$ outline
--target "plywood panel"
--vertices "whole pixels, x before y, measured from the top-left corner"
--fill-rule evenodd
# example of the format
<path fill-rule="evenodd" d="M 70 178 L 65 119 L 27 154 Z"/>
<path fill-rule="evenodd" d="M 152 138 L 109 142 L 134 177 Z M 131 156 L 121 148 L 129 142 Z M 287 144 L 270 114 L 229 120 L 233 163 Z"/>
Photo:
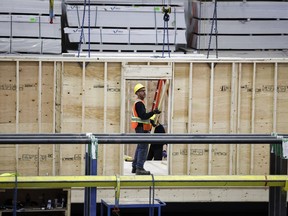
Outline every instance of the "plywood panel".
<path fill-rule="evenodd" d="M 107 100 L 107 104 L 106 127 L 107 132 L 112 133 L 120 133 L 120 114 L 121 94 L 121 90 L 120 92 L 121 87 L 120 83 L 121 83 L 121 63 L 109 63 L 107 66 L 107 90 L 106 94 Z M 120 145 L 114 146 L 116 145 L 106 145 L 105 153 L 101 156 L 106 159 L 105 164 L 105 170 L 103 170 L 103 173 L 110 175 L 117 173 L 119 174 L 120 172 L 121 163 L 123 163 L 122 159 L 120 155 Z"/>
<path fill-rule="evenodd" d="M 210 89 L 210 69 L 209 64 L 201 63 L 194 63 L 193 66 L 192 83 L 190 84 L 192 87 L 192 121 L 191 123 L 192 127 L 191 129 L 192 133 L 209 133 L 209 103 L 210 95 L 209 97 Z M 190 148 L 190 157 L 191 162 L 190 167 L 190 174 L 193 175 L 197 174 L 204 175 L 208 173 L 208 145 L 192 145 Z"/>
<path fill-rule="evenodd" d="M 251 125 L 252 98 L 252 93 L 253 73 L 253 64 L 242 64 L 241 80 L 240 87 L 240 98 L 241 96 L 240 103 L 240 124 L 239 133 L 250 133 L 251 131 Z"/>
<path fill-rule="evenodd" d="M 18 150 L 18 168 L 17 172 L 21 175 L 26 176 L 37 176 L 39 173 L 39 150 L 38 146 L 33 144 L 34 145 L 19 145 Z"/>
<path fill-rule="evenodd" d="M 173 144 L 171 149 L 171 147 L 168 149 L 171 150 L 171 156 L 170 160 L 172 160 L 172 168 L 171 168 L 173 175 L 182 175 L 187 173 L 187 161 L 188 151 L 187 144 Z"/>
<path fill-rule="evenodd" d="M 24 61 L 26 62 L 19 62 L 19 123 L 18 127 L 20 133 L 39 133 L 39 119 L 38 110 L 40 105 L 38 96 L 39 90 L 39 65 L 38 61 L 34 62 Z M 18 172 L 22 175 L 39 175 L 39 148 L 34 145 L 19 145 L 17 159 L 18 157 Z"/>
<path fill-rule="evenodd" d="M 202 63 L 196 63 L 198 64 L 193 64 L 192 93 L 192 132 L 195 133 L 208 133 L 209 131 L 209 103 L 210 95 L 209 97 L 210 91 L 210 68 L 208 64 Z"/>
<path fill-rule="evenodd" d="M 214 70 L 214 87 L 213 91 L 214 93 L 213 98 L 214 96 L 213 105 L 213 133 L 229 133 L 230 129 L 230 121 L 231 99 L 231 82 L 232 68 L 232 64 L 216 64 Z"/>
<path fill-rule="evenodd" d="M 10 61 L 12 62 L 1 62 L 0 67 L 0 108 L 1 112 L 0 125 L 0 129 L 1 133 L 12 133 L 16 131 L 15 122 L 16 124 L 16 88 L 17 90 L 16 83 L 16 62 Z"/>
<path fill-rule="evenodd" d="M 41 78 L 42 83 L 41 90 L 42 88 L 41 95 L 41 132 L 45 133 L 53 133 L 53 112 L 55 100 L 54 99 L 54 90 L 55 86 L 54 79 L 54 63 L 52 62 L 42 62 L 42 80 Z"/>
<path fill-rule="evenodd" d="M 253 158 L 254 156 L 254 167 L 253 174 L 258 175 L 262 174 L 266 175 L 269 174 L 269 166 L 270 150 L 269 145 L 264 145 L 256 144 L 258 145 L 254 145 L 254 153 Z"/>
<path fill-rule="evenodd" d="M 121 84 L 120 86 L 121 80 L 121 64 L 119 63 L 110 63 L 108 64 L 108 68 L 107 85 L 108 83 L 107 90 L 107 117 L 106 121 L 107 125 L 107 130 L 111 132 L 112 133 L 119 133 L 120 131 L 120 114 L 121 94 Z"/>
<path fill-rule="evenodd" d="M 194 144 L 196 145 L 192 145 L 190 151 L 191 162 L 190 167 L 190 175 L 206 175 L 208 172 L 208 152 L 209 150 L 208 145 L 198 144 L 200 145 Z"/>
<path fill-rule="evenodd" d="M 276 132 L 281 133 L 288 133 L 288 126 L 287 128 L 288 122 L 288 109 L 287 111 L 288 103 L 288 99 L 287 101 L 288 95 L 288 77 L 287 72 L 288 64 L 286 63 L 280 63 L 282 64 L 278 64 L 278 84 L 277 93 L 278 91 L 277 98 L 277 116 L 276 120 L 277 124 L 276 128 Z"/>
<path fill-rule="evenodd" d="M 76 63 L 65 63 L 62 78 L 62 93 L 61 102 L 62 107 L 61 120 L 62 124 L 61 131 L 63 133 L 77 133 L 82 132 L 82 97 L 83 93 L 82 88 L 82 62 Z M 60 170 L 60 175 L 83 175 L 84 171 L 82 168 L 82 164 L 84 163 L 85 147 L 84 145 L 76 144 L 74 145 L 61 145 L 60 150 L 61 155 Z"/>
<path fill-rule="evenodd" d="M 251 153 L 251 146 L 247 144 L 248 145 L 244 145 L 238 144 L 237 147 L 238 158 L 239 163 L 236 164 L 237 168 L 237 174 L 240 175 L 245 175 L 250 173 L 250 165 L 251 161 L 250 157 Z"/>
<path fill-rule="evenodd" d="M 24 132 L 37 133 L 39 128 L 38 125 L 38 110 L 39 106 L 38 89 L 38 84 L 39 86 L 38 80 L 39 66 L 38 62 L 30 62 L 19 62 L 19 88 L 21 85 L 24 89 L 19 89 L 19 132 Z"/>
<path fill-rule="evenodd" d="M 188 101 L 189 103 L 188 96 L 189 92 L 188 90 L 190 86 L 189 81 L 189 64 L 175 64 L 174 71 L 175 69 L 174 78 L 174 84 L 173 88 L 174 96 L 173 107 L 174 105 L 173 114 L 173 120 L 175 123 L 178 122 L 187 123 L 188 121 Z M 183 132 L 178 130 L 178 132 L 187 133 L 187 128 L 185 128 Z"/>
<path fill-rule="evenodd" d="M 53 162 L 54 157 L 55 157 L 53 149 L 53 145 L 48 144 L 46 145 L 40 145 L 39 148 L 39 159 L 38 157 L 39 163 L 39 171 L 38 175 L 43 176 L 49 176 L 53 175 L 53 169 L 54 167 Z"/>
<path fill-rule="evenodd" d="M 11 172 L 16 172 L 16 146 L 14 145 L 1 145 L 0 150 L 0 162 L 1 166 L 0 167 L 0 173 Z"/>
<path fill-rule="evenodd" d="M 239 103 L 240 109 L 238 115 L 240 116 L 239 119 L 239 124 L 238 133 L 251 133 L 252 127 L 251 129 L 252 109 L 252 94 L 253 72 L 253 64 L 248 64 L 242 63 L 241 66 L 241 72 L 239 76 L 241 80 L 240 86 L 240 90 L 239 95 L 240 99 Z M 251 146 L 249 145 L 238 145 L 238 161 L 237 166 L 238 174 L 249 174 L 250 172 L 250 166 L 251 160 L 250 156 L 251 152 Z"/>
<path fill-rule="evenodd" d="M 231 100 L 231 82 L 232 68 L 232 64 L 215 64 L 214 70 L 213 101 L 213 124 L 212 129 L 213 133 L 230 133 L 230 122 Z M 229 164 L 230 150 L 229 145 L 224 145 L 218 144 L 216 145 L 212 145 L 212 165 L 211 170 L 212 168 L 212 174 L 216 175 L 221 174 L 229 174 Z"/>
<path fill-rule="evenodd" d="M 20 62 L 19 67 L 19 133 L 26 133 L 39 132 L 39 120 L 44 132 L 52 132 L 53 95 L 53 64 L 43 64 L 43 74 L 41 98 L 41 119 L 39 119 L 38 111 L 39 105 L 38 89 L 39 87 L 39 62 Z M 53 151 L 52 153 L 53 146 L 49 145 L 45 147 L 39 146 L 39 151 L 43 151 L 44 155 L 39 152 L 35 152 L 35 146 L 25 146 L 19 145 L 18 150 L 19 154 L 16 157 L 16 146 L 11 144 L 11 147 L 1 147 L 1 151 L 4 155 L 1 158 L 5 164 L 6 170 L 15 171 L 17 165 L 15 164 L 19 163 L 17 172 L 21 173 L 24 175 L 38 175 L 52 174 L 52 165 Z M 3 126 L 6 128 L 0 131 L 12 133 L 16 131 L 16 93 L 17 89 L 16 84 L 16 62 L 11 62 L 7 64 L 5 63 L 0 64 L 3 69 L 1 71 L 2 91 L 6 97 L 1 98 L 1 106 L 4 111 L 1 115 L 1 119 L 5 120 L 7 117 L 7 122 Z M 5 106 L 9 106 L 9 113 L 4 113 L 8 111 Z M 51 161 L 47 160 L 49 154 Z M 33 147 L 34 151 L 30 151 Z"/>
<path fill-rule="evenodd" d="M 189 72 L 190 64 L 183 64 L 179 63 L 174 65 L 174 84 L 172 90 L 174 94 L 173 109 L 173 118 L 172 133 L 188 133 L 188 115 L 189 91 L 188 91 L 190 83 L 189 82 Z M 176 174 L 187 173 L 188 146 L 186 145 L 175 144 L 170 147 L 172 154 L 172 172 Z"/>
<path fill-rule="evenodd" d="M 86 68 L 85 77 L 85 88 L 84 86 L 85 92 L 85 124 L 83 130 L 87 132 L 100 133 L 104 132 L 104 75 L 104 63 L 89 63 Z"/>
<path fill-rule="evenodd" d="M 274 64 L 257 64 L 256 75 L 255 92 L 256 90 L 255 97 L 255 133 L 271 133 L 273 128 L 272 126 L 273 120 L 273 107 L 274 85 Z"/>
<path fill-rule="evenodd" d="M 267 64 L 257 64 L 255 90 L 256 90 L 255 97 L 255 133 L 266 133 L 270 134 L 273 130 L 273 107 L 274 85 L 274 68 L 275 68 L 274 64 Z M 254 174 L 269 174 L 269 158 L 270 150 L 269 145 L 254 145 L 254 166 L 258 168 L 254 170 Z"/>

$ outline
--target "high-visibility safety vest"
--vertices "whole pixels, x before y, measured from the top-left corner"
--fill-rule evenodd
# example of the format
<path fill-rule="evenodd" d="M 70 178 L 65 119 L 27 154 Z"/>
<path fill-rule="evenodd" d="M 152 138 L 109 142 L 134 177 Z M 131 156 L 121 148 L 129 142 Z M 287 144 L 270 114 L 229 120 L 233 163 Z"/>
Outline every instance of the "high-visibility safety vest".
<path fill-rule="evenodd" d="M 141 102 L 144 104 L 144 101 L 142 100 L 136 100 L 132 108 L 131 125 L 132 129 L 135 129 L 138 125 L 138 123 L 142 123 L 143 124 L 143 128 L 146 132 L 147 131 L 151 130 L 152 126 L 150 122 L 150 119 L 144 120 L 138 117 L 138 114 L 137 114 L 135 106 L 136 106 L 136 103 L 140 101 Z"/>

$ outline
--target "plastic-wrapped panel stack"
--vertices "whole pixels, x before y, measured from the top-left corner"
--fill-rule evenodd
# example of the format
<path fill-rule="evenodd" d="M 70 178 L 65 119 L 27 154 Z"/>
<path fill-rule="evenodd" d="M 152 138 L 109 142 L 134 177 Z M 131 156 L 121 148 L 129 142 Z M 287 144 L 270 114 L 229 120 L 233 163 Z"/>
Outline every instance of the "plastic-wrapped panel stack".
<path fill-rule="evenodd" d="M 288 6 L 287 2 L 273 1 L 266 2 L 240 1 L 219 1 L 217 4 L 217 14 L 218 48 L 220 50 L 282 50 L 288 48 L 288 19 Z M 215 2 L 204 2 L 197 1 L 193 2 L 190 2 L 189 21 L 187 24 L 188 38 L 188 45 L 197 50 L 207 50 L 209 46 L 210 35 L 211 31 L 215 6 Z M 210 49 L 216 49 L 216 31 L 213 27 L 211 39 Z M 214 28 L 215 24 L 216 20 L 214 20 Z"/>
<path fill-rule="evenodd" d="M 163 12 L 162 14 L 163 1 L 158 0 L 152 2 L 148 0 L 135 1 L 124 0 L 118 1 L 114 0 L 102 1 L 90 0 L 90 16 L 88 16 L 88 6 L 84 7 L 84 0 L 66 0 L 65 2 L 68 27 L 63 30 L 68 37 L 70 42 L 75 44 L 80 42 L 81 33 L 83 28 L 82 50 L 87 50 L 89 41 L 89 25 L 90 27 L 90 49 L 97 51 L 116 51 L 120 52 L 129 51 L 137 52 L 146 51 L 162 51 L 163 45 L 167 45 L 164 49 L 167 49 L 168 44 L 171 51 L 175 51 L 179 45 L 186 46 L 186 26 L 184 8 L 185 0 L 178 1 L 174 0 L 170 1 L 166 1 L 171 7 L 171 13 L 169 14 L 168 29 L 164 27 Z M 85 17 L 83 22 L 83 16 L 85 10 Z M 168 8 L 166 3 L 165 7 Z M 164 32 L 165 29 L 169 30 Z"/>
<path fill-rule="evenodd" d="M 59 54 L 62 52 L 61 39 L 61 15 L 62 11 L 61 6 L 61 0 L 54 0 L 54 4 L 53 11 L 54 15 L 51 23 L 50 24 L 49 7 L 49 1 L 45 0 L 24 0 L 26 1 L 18 0 L 1 0 L 0 15 L 0 53 L 19 53 Z"/>

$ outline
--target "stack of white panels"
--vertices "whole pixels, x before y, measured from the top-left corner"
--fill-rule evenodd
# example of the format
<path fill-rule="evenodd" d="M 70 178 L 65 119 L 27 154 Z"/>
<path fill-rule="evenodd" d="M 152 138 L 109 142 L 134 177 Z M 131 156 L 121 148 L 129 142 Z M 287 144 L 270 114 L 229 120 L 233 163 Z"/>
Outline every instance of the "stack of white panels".
<path fill-rule="evenodd" d="M 12 37 L 39 37 L 40 35 L 40 33 L 39 16 L 27 15 L 12 15 Z"/>
<path fill-rule="evenodd" d="M 173 29 L 168 31 L 169 38 L 166 31 L 165 34 L 163 30 L 152 30 L 130 29 L 106 29 L 94 28 L 90 30 L 90 43 L 113 43 L 118 44 L 116 43 L 137 44 L 163 44 L 163 35 L 164 37 L 164 44 L 185 44 L 186 42 L 185 34 L 185 30 L 179 30 Z M 80 42 L 81 32 L 81 28 L 65 28 L 63 32 L 68 35 L 70 42 L 77 43 L 75 42 Z M 89 42 L 88 34 L 88 30 L 86 27 L 83 31 L 83 38 L 82 42 L 87 43 Z"/>
<path fill-rule="evenodd" d="M 11 52 L 14 53 L 20 52 L 23 53 L 38 53 L 53 54 L 57 54 L 61 53 L 61 40 L 49 39 L 38 39 L 24 38 L 20 38 L 22 39 L 16 38 L 18 39 L 12 39 L 11 42 Z"/>
<path fill-rule="evenodd" d="M 288 29 L 288 4 L 284 2 L 262 2 L 241 2 L 232 1 L 228 2 L 219 2 L 217 5 L 217 15 L 218 47 L 216 47 L 216 33 L 213 28 L 211 38 L 210 49 L 240 50 L 243 49 L 247 50 L 264 49 L 288 49 L 288 35 L 287 37 Z M 191 2 L 190 21 L 188 28 L 188 36 L 191 46 L 196 49 L 209 49 L 210 34 L 212 25 L 212 21 L 215 3 L 213 2 Z"/>
<path fill-rule="evenodd" d="M 10 38 L 0 38 L 0 52 L 9 53 L 10 51 Z"/>
<path fill-rule="evenodd" d="M 90 3 L 93 4 L 114 4 L 114 5 L 118 4 L 122 5 L 124 4 L 139 5 L 161 5 L 164 3 L 171 5 L 179 5 L 183 6 L 188 0 L 169 0 L 165 1 L 161 0 L 152 0 L 154 1 L 148 0 L 90 0 Z M 84 1 L 86 0 L 65 0 L 65 3 L 70 4 L 84 4 Z"/>
<path fill-rule="evenodd" d="M 9 37 L 11 33 L 11 16 L 9 15 L 0 15 L 0 36 Z"/>
<path fill-rule="evenodd" d="M 138 46 L 138 50 L 146 50 L 147 44 L 151 49 L 153 44 L 158 52 L 161 44 L 169 44 L 175 49 L 177 44 L 186 46 L 186 26 L 184 1 L 170 1 L 171 11 L 168 22 L 164 24 L 162 8 L 163 1 L 153 2 L 144 0 L 138 1 L 123 0 L 119 1 L 104 1 L 108 5 L 103 5 L 100 0 L 90 1 L 92 5 L 90 7 L 81 5 L 81 1 L 73 0 L 66 0 L 66 3 L 71 3 L 66 5 L 66 11 L 68 27 L 64 29 L 65 34 L 67 35 L 71 43 L 79 43 L 80 41 L 86 45 L 90 42 L 93 46 L 89 47 L 104 47 L 108 49 L 114 45 L 124 49 L 119 51 L 130 51 Z M 81 30 L 84 26 L 84 32 L 81 41 Z M 88 37 L 88 28 L 90 25 L 90 41 Z M 165 38 L 163 41 L 164 32 L 165 28 Z M 84 19 L 82 14 L 85 14 Z"/>
<path fill-rule="evenodd" d="M 168 32 L 168 38 L 167 36 L 167 32 L 164 33 L 163 29 L 159 30 L 140 30 L 136 29 L 138 30 L 130 30 L 130 43 L 134 43 L 157 44 L 167 44 L 186 44 L 186 39 L 185 34 L 186 30 L 174 29 L 170 29 Z"/>
<path fill-rule="evenodd" d="M 61 17 L 58 16 L 53 18 L 53 23 L 50 23 L 50 18 L 49 16 L 27 15 L 12 15 L 12 37 L 34 37 L 55 38 L 61 38 Z"/>
<path fill-rule="evenodd" d="M 8 13 L 27 14 L 49 14 L 49 0 L 1 0 L 0 14 L 1 13 Z M 62 15 L 61 0 L 54 0 L 54 10 L 53 10 L 55 15 Z"/>
<path fill-rule="evenodd" d="M 0 36 L 13 37 L 36 37 L 53 38 L 57 38 L 61 39 L 61 17 L 53 17 L 53 24 L 49 23 L 50 19 L 50 16 L 27 15 L 0 15 Z"/>
<path fill-rule="evenodd" d="M 137 7 L 129 6 L 97 6 L 93 5 L 95 6 L 90 6 L 90 27 L 100 27 L 98 26 L 107 27 L 130 27 L 134 28 L 138 27 L 145 28 L 163 28 L 164 26 L 162 7 L 157 6 L 153 7 L 149 6 L 146 7 L 142 6 Z M 84 6 L 74 5 L 67 5 L 66 8 L 68 25 L 71 27 L 81 27 L 83 22 L 83 16 Z M 184 7 L 172 7 L 172 11 L 169 15 L 168 28 L 182 28 L 186 29 L 186 26 L 184 12 Z M 88 19 L 88 9 L 87 5 L 85 9 L 86 13 L 84 23 L 85 27 L 89 26 Z"/>
<path fill-rule="evenodd" d="M 48 53 L 59 54 L 62 52 L 61 43 L 61 16 L 62 11 L 61 4 L 61 0 L 54 0 L 53 15 L 54 13 L 53 23 L 50 23 L 49 8 L 49 1 L 45 0 L 1 0 L 0 13 L 10 13 L 8 14 L 0 14 L 0 38 L 0 52 L 11 53 Z"/>
<path fill-rule="evenodd" d="M 58 54 L 62 52 L 61 44 L 61 40 L 51 39 L 41 39 L 21 38 L 0 38 L 0 52 L 9 53 L 20 53 L 18 52 L 25 53 L 37 53 L 54 54 Z"/>
<path fill-rule="evenodd" d="M 40 37 L 51 38 L 57 38 L 61 39 L 62 36 L 61 31 L 61 17 L 59 16 L 55 16 L 53 19 L 53 23 L 50 23 L 50 18 L 46 16 L 40 16 Z"/>
<path fill-rule="evenodd" d="M 276 19 L 281 18 L 288 18 L 288 12 L 287 14 L 288 5 L 286 2 L 272 1 L 267 2 L 261 1 L 263 2 L 249 1 L 245 2 L 239 1 L 222 1 L 217 3 L 217 19 L 234 19 L 255 18 L 259 19 L 268 18 L 272 18 Z M 214 10 L 214 6 L 215 6 L 214 2 L 201 2 L 193 2 L 194 16 L 201 18 L 212 18 Z"/>

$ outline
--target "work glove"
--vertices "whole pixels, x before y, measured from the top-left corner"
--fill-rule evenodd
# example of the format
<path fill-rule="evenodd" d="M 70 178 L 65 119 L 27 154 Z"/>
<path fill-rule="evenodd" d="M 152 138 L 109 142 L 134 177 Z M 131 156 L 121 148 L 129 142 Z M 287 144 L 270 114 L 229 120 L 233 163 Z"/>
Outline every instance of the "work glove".
<path fill-rule="evenodd" d="M 162 152 L 162 156 L 163 158 L 167 158 L 167 154 L 166 150 L 163 150 Z"/>
<path fill-rule="evenodd" d="M 157 108 L 156 107 L 153 111 L 154 114 L 160 114 L 162 112 Z"/>
<path fill-rule="evenodd" d="M 154 128 L 155 127 L 157 126 L 157 125 L 155 121 L 156 115 L 155 114 L 151 117 L 150 118 L 150 122 Z"/>

